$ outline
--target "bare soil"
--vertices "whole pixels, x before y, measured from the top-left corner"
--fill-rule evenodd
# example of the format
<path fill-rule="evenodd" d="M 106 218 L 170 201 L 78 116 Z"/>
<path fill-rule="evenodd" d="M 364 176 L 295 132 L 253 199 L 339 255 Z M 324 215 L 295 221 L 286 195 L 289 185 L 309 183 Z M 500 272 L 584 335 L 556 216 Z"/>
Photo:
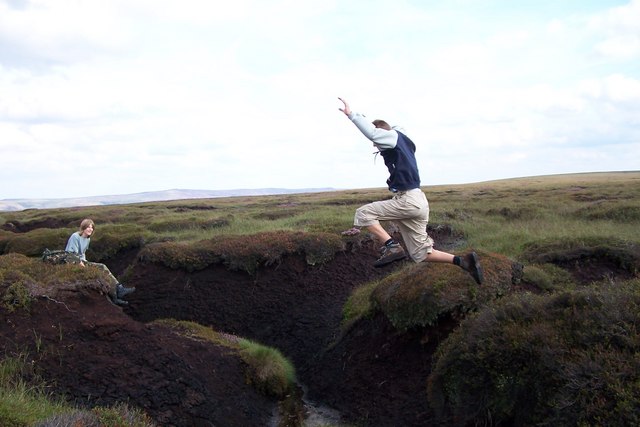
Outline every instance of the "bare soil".
<path fill-rule="evenodd" d="M 0 340 L 7 353 L 28 352 L 43 378 L 51 384 L 51 390 L 82 406 L 110 405 L 123 401 L 144 409 L 160 426 L 249 426 L 296 425 L 277 416 L 279 403 L 276 398 L 260 394 L 246 380 L 246 366 L 225 348 L 177 335 L 164 326 L 148 323 L 156 319 L 169 318 L 194 321 L 219 331 L 237 335 L 277 348 L 294 363 L 306 404 L 325 405 L 338 411 L 342 423 L 369 426 L 432 426 L 433 416 L 426 399 L 426 379 L 430 372 L 433 353 L 437 345 L 458 323 L 444 318 L 435 328 L 397 332 L 382 315 L 362 320 L 342 337 L 340 327 L 343 305 L 353 289 L 364 283 L 381 278 L 400 267 L 403 262 L 379 269 L 372 268 L 378 249 L 371 240 L 361 240 L 326 265 L 310 266 L 299 256 L 288 256 L 279 264 L 259 269 L 255 275 L 229 270 L 220 264 L 190 273 L 140 261 L 135 252 L 128 252 L 106 262 L 115 274 L 127 278 L 126 286 L 136 286 L 137 291 L 128 296 L 129 306 L 122 308 L 112 305 L 105 296 L 79 288 L 53 299 L 41 298 L 28 313 L 0 311 Z M 628 273 L 592 259 L 570 267 L 582 281 L 587 273 L 591 277 L 614 277 Z M 441 249 L 449 250 L 459 242 L 449 229 L 431 230 Z"/>

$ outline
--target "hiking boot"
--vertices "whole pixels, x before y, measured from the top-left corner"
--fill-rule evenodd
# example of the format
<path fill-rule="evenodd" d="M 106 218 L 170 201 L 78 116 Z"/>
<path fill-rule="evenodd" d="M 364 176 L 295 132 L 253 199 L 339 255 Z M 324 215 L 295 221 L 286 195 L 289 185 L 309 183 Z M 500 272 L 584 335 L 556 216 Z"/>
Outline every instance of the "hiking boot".
<path fill-rule="evenodd" d="M 129 294 L 135 291 L 136 287 L 126 287 L 123 285 L 119 283 L 116 288 L 116 291 L 117 299 L 120 299 Z"/>
<path fill-rule="evenodd" d="M 460 257 L 461 261 L 460 267 L 471 275 L 478 284 L 482 284 L 483 280 L 483 272 L 477 255 L 474 251 L 462 257 Z"/>
<path fill-rule="evenodd" d="M 381 249 L 381 255 L 379 259 L 374 263 L 374 267 L 381 267 L 393 262 L 404 259 L 406 256 L 405 251 L 399 243 L 391 243 L 393 244 L 383 246 Z"/>

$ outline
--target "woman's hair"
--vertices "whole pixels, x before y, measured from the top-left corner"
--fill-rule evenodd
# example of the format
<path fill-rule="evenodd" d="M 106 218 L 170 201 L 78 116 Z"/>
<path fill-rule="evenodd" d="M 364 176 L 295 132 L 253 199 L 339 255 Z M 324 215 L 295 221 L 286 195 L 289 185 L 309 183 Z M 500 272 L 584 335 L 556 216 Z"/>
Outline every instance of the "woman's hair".
<path fill-rule="evenodd" d="M 377 119 L 372 122 L 372 124 L 377 128 L 381 128 L 386 130 L 390 130 L 392 129 L 391 127 L 386 121 Z"/>
<path fill-rule="evenodd" d="M 95 230 L 95 225 L 93 221 L 93 220 L 87 218 L 87 219 L 82 220 L 81 224 L 80 225 L 80 230 L 81 232 L 88 228 L 88 227 L 93 226 Z"/>

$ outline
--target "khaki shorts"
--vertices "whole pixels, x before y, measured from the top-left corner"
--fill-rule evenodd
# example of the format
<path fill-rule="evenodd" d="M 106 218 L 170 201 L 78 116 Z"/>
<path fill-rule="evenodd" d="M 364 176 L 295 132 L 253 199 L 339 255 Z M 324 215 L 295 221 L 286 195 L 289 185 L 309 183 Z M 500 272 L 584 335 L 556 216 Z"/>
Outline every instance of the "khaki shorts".
<path fill-rule="evenodd" d="M 379 221 L 393 221 L 398 224 L 401 233 L 408 253 L 412 260 L 416 262 L 421 262 L 432 252 L 434 241 L 428 235 L 426 230 L 429 217 L 429 205 L 426 197 L 422 190 L 418 188 L 396 193 L 392 199 L 370 203 L 357 209 L 355 214 L 354 225 L 358 227 L 365 227 L 370 225 L 379 224 Z"/>
<path fill-rule="evenodd" d="M 115 276 L 111 272 L 105 264 L 86 261 L 83 262 L 87 265 L 96 268 L 98 268 L 106 272 L 109 278 L 111 287 L 109 294 L 112 298 L 117 294 L 117 285 L 119 282 Z"/>

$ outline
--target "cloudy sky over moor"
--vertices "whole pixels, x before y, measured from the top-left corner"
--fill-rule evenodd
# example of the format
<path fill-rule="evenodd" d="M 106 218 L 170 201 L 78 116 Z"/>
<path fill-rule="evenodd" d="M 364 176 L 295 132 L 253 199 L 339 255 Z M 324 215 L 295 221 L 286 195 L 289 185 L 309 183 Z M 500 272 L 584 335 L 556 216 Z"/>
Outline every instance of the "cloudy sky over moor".
<path fill-rule="evenodd" d="M 640 169 L 640 0 L 520 0 L 361 0 L 339 1 L 273 0 L 198 1 L 194 0 L 0 0 L 0 199 L 76 197 L 174 189 L 305 188 L 383 188 L 387 174 L 380 157 L 375 163 L 371 144 L 339 111 L 338 95 L 349 100 L 353 109 L 403 127 L 418 146 L 417 156 L 424 185 L 466 183 L 505 178 L 562 173 Z"/>

